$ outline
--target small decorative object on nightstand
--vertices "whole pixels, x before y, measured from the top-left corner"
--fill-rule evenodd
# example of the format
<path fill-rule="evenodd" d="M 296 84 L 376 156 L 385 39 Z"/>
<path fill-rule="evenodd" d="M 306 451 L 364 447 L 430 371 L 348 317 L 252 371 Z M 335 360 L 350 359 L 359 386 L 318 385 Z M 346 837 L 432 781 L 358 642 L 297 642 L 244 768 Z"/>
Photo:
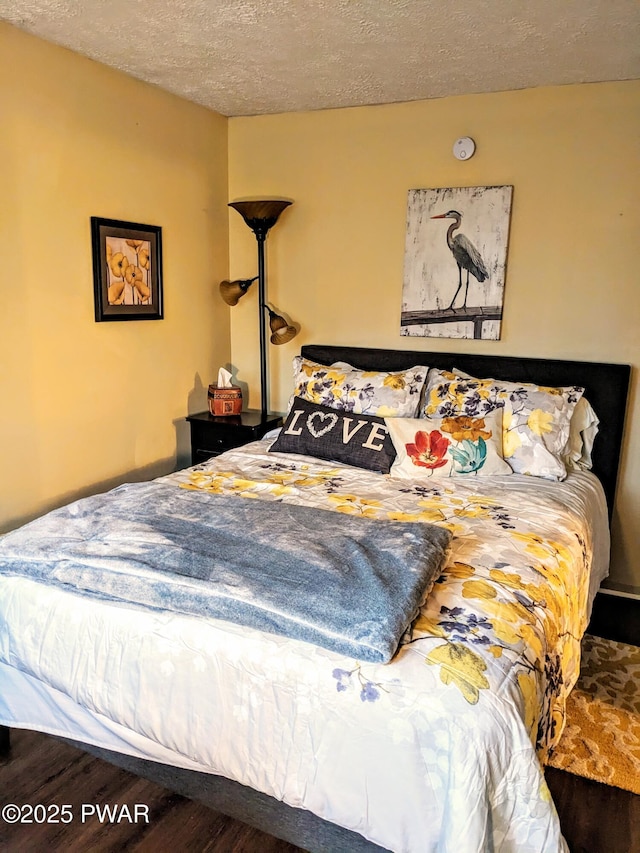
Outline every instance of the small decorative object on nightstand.
<path fill-rule="evenodd" d="M 200 463 L 211 457 L 216 456 L 226 451 L 260 439 L 270 430 L 282 426 L 284 417 L 276 413 L 267 412 L 264 416 L 259 410 L 248 410 L 233 416 L 213 416 L 207 411 L 188 416 L 186 420 L 190 423 L 192 465 Z"/>

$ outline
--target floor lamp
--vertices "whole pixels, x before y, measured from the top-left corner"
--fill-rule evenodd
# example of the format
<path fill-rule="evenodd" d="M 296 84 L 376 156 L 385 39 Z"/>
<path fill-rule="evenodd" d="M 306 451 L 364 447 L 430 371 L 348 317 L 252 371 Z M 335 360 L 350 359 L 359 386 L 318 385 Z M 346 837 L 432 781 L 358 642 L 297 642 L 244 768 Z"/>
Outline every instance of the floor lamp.
<path fill-rule="evenodd" d="M 254 281 L 258 281 L 259 320 L 260 336 L 260 363 L 261 413 L 264 420 L 268 410 L 268 392 L 266 334 L 267 315 L 271 333 L 270 342 L 277 345 L 287 343 L 297 334 L 297 330 L 266 304 L 266 286 L 264 246 L 267 234 L 276 223 L 281 213 L 293 202 L 277 200 L 236 201 L 228 205 L 241 214 L 245 222 L 255 234 L 258 248 L 258 275 L 253 278 L 233 281 L 223 281 L 220 285 L 221 296 L 228 305 L 235 305 L 246 292 Z"/>

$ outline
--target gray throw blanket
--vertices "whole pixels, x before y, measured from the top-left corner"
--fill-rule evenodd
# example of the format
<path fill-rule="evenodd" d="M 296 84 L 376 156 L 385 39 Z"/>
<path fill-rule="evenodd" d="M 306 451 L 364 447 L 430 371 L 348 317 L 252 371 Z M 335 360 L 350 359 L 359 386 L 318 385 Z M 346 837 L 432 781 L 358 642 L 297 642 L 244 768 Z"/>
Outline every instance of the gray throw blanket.
<path fill-rule="evenodd" d="M 0 573 L 19 575 L 87 595 L 137 606 L 222 619 L 309 642 L 364 661 L 387 662 L 392 658 L 403 635 L 440 572 L 451 535 L 448 530 L 424 523 L 384 521 L 352 516 L 333 511 L 239 497 L 197 493 L 154 481 L 121 486 L 107 493 L 87 498 L 52 512 L 0 538 Z"/>

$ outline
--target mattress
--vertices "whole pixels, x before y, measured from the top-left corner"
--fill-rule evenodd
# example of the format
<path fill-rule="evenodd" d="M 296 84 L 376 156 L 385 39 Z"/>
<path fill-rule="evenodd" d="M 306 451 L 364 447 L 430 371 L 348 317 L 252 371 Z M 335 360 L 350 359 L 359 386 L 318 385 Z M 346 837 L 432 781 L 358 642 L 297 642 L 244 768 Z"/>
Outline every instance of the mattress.
<path fill-rule="evenodd" d="M 269 453 L 270 438 L 161 479 L 177 488 L 194 490 L 205 503 L 214 494 L 306 505 L 374 518 L 426 521 L 448 527 L 454 537 L 448 562 L 391 664 L 367 664 L 303 642 L 221 621 L 163 612 L 140 612 L 106 601 L 79 599 L 72 593 L 16 577 L 0 580 L 0 723 L 38 729 L 140 757 L 225 776 L 351 830 L 392 851 L 471 850 L 533 851 L 566 849 L 541 767 L 563 729 L 565 700 L 579 673 L 579 645 L 597 588 L 607 571 L 609 542 L 606 504 L 600 483 L 589 472 L 572 474 L 562 483 L 515 475 L 414 484 L 346 466 L 294 455 Z"/>

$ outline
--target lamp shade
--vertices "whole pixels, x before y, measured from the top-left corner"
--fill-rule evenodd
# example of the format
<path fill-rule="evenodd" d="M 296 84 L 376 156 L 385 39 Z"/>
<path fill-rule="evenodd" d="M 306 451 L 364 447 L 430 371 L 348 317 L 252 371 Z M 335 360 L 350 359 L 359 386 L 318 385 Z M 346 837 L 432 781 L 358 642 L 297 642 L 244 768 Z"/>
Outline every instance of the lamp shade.
<path fill-rule="evenodd" d="M 264 238 L 269 230 L 277 221 L 283 210 L 293 202 L 281 200 L 257 200 L 255 201 L 242 201 L 230 203 L 229 206 L 233 208 L 241 214 L 249 228 L 251 228 L 257 236 Z"/>
<path fill-rule="evenodd" d="M 241 297 L 246 293 L 250 286 L 257 278 L 257 276 L 251 279 L 228 281 L 222 281 L 219 286 L 221 296 L 226 303 L 231 306 L 236 305 Z"/>
<path fill-rule="evenodd" d="M 297 329 L 293 326 L 287 323 L 284 317 L 276 313 L 267 307 L 269 314 L 269 325 L 272 333 L 270 339 L 271 343 L 275 345 L 285 344 L 294 338 L 297 333 Z"/>

